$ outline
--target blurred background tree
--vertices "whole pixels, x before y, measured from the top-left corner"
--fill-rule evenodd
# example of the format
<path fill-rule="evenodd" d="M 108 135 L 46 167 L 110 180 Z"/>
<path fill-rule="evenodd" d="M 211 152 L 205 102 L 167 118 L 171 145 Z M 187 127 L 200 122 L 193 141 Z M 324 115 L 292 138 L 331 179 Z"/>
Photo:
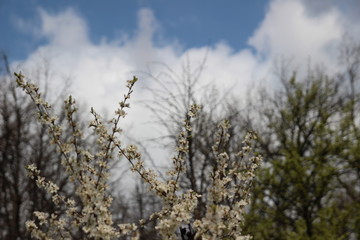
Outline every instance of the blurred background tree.
<path fill-rule="evenodd" d="M 1 86 L 0 91 L 0 187 L 0 239 L 31 239 L 25 228 L 25 221 L 30 218 L 32 212 L 47 208 L 51 212 L 55 210 L 50 197 L 44 191 L 40 191 L 33 180 L 27 177 L 25 166 L 33 162 L 41 171 L 43 175 L 52 179 L 58 184 L 61 192 L 67 195 L 73 194 L 72 188 L 68 187 L 68 179 L 60 165 L 60 161 L 61 157 L 54 147 L 49 144 L 49 139 L 44 128 L 36 123 L 35 106 L 27 96 L 16 90 L 12 75 L 13 70 L 9 66 L 6 55 L 2 53 L 2 71 L 0 75 Z M 37 69 L 32 69 L 36 74 L 32 76 L 42 85 L 47 85 L 48 81 L 51 76 L 51 70 L 44 61 L 45 64 Z M 59 114 L 63 117 L 58 121 L 62 122 L 66 116 Z M 65 90 L 59 93 L 64 95 Z"/>
<path fill-rule="evenodd" d="M 241 145 L 241 140 L 246 130 L 255 130 L 260 138 L 256 149 L 263 155 L 265 162 L 259 172 L 253 189 L 252 200 L 246 216 L 245 231 L 256 239 L 360 239 L 360 233 L 360 186 L 360 44 L 346 41 L 340 49 L 339 65 L 343 71 L 333 74 L 323 68 L 309 67 L 307 74 L 298 74 L 288 65 L 282 65 L 278 75 L 278 81 L 282 84 L 274 91 L 255 89 L 256 95 L 260 98 L 245 105 L 241 104 L 238 99 L 227 92 L 222 92 L 212 85 L 202 85 L 200 78 L 206 62 L 206 58 L 195 67 L 188 61 L 184 64 L 182 72 L 178 73 L 169 68 L 166 64 L 162 64 L 164 71 L 158 74 L 148 71 L 145 76 L 156 82 L 158 88 L 149 90 L 156 92 L 154 100 L 147 105 L 152 111 L 156 120 L 164 131 L 158 144 L 167 149 L 173 149 L 176 143 L 178 131 L 191 104 L 195 102 L 203 106 L 189 133 L 189 152 L 186 159 L 187 171 L 180 183 L 184 189 L 192 189 L 201 195 L 195 218 L 199 219 L 205 215 L 205 203 L 208 187 L 211 182 L 210 170 L 216 166 L 215 158 L 207 147 L 215 144 L 214 132 L 221 119 L 225 117 L 231 122 L 230 132 L 231 140 L 224 148 L 229 152 L 235 154 Z M 45 193 L 38 190 L 34 182 L 26 177 L 24 166 L 30 163 L 35 163 L 45 176 L 55 181 L 65 194 L 73 195 L 73 187 L 69 186 L 60 166 L 60 155 L 49 145 L 45 130 L 35 123 L 33 106 L 23 95 L 16 91 L 11 78 L 11 70 L 3 54 L 3 67 L 1 75 L 0 110 L 0 227 L 0 239 L 30 239 L 24 228 L 24 222 L 29 219 L 31 212 L 42 209 L 54 209 L 51 201 Z M 115 199 L 112 207 L 114 214 L 114 223 L 124 223 L 147 217 L 162 206 L 160 200 L 149 193 L 142 183 L 137 183 L 131 194 L 115 191 L 120 183 L 116 181 L 113 186 Z M 155 222 L 149 222 L 141 231 L 141 239 L 155 239 L 159 237 L 153 229 Z M 43 68 L 35 78 L 45 82 L 50 76 L 49 69 Z M 145 152 L 144 159 L 150 161 L 151 157 Z M 81 240 L 81 234 L 73 237 Z"/>
<path fill-rule="evenodd" d="M 224 119 L 228 119 L 231 125 L 229 130 L 230 140 L 226 146 L 221 146 L 228 152 L 232 154 L 231 159 L 241 148 L 241 144 L 243 137 L 249 129 L 246 127 L 247 123 L 242 114 L 245 108 L 242 109 L 236 99 L 229 94 L 230 90 L 221 91 L 211 84 L 203 84 L 201 80 L 201 75 L 204 70 L 206 62 L 206 56 L 202 61 L 196 65 L 191 65 L 189 58 L 183 65 L 180 73 L 176 72 L 164 63 L 157 63 L 163 69 L 158 73 L 152 73 L 151 69 L 143 76 L 150 79 L 156 83 L 155 88 L 149 90 L 153 92 L 154 100 L 147 102 L 146 106 L 151 110 L 158 125 L 160 130 L 163 130 L 163 135 L 157 139 L 157 143 L 168 149 L 172 149 L 175 145 L 178 137 L 177 135 L 183 123 L 191 104 L 195 103 L 203 107 L 198 111 L 198 117 L 191 122 L 191 129 L 187 130 L 189 137 L 189 151 L 186 157 L 186 175 L 181 179 L 180 184 L 184 189 L 191 189 L 202 196 L 198 199 L 200 203 L 195 212 L 195 219 L 199 219 L 203 217 L 206 212 L 205 203 L 208 193 L 208 189 L 212 181 L 211 170 L 216 167 L 217 161 L 212 151 L 209 151 L 209 146 L 213 146 L 216 140 L 215 135 L 218 124 Z"/>
<path fill-rule="evenodd" d="M 258 174 L 258 180 L 255 185 L 252 202 L 247 217 L 246 231 L 257 239 L 359 239 L 359 218 L 358 214 L 360 201 L 359 148 L 359 76 L 360 56 L 359 45 L 354 44 L 345 46 L 342 57 L 344 61 L 345 71 L 341 74 L 330 76 L 323 70 L 309 69 L 308 74 L 303 79 L 299 79 L 295 74 L 287 80 L 281 73 L 282 88 L 273 93 L 263 92 L 257 115 L 262 117 L 262 123 L 257 125 L 255 119 L 253 127 L 258 131 L 260 138 L 259 150 L 264 154 L 265 163 Z"/>
<path fill-rule="evenodd" d="M 265 163 L 259 173 L 254 189 L 252 201 L 246 217 L 245 230 L 256 239 L 358 239 L 360 222 L 358 215 L 360 203 L 360 176 L 359 172 L 360 160 L 359 126 L 360 120 L 359 98 L 360 44 L 345 40 L 340 50 L 339 65 L 342 70 L 334 74 L 324 68 L 309 66 L 306 75 L 297 74 L 289 63 L 281 65 L 277 75 L 280 86 L 274 91 L 255 89 L 256 95 L 261 96 L 256 100 L 252 99 L 245 108 L 236 99 L 227 93 L 220 93 L 211 85 L 202 86 L 200 80 L 206 59 L 195 68 L 188 62 L 184 65 L 181 73 L 177 73 L 164 64 L 164 71 L 157 75 L 149 72 L 148 76 L 159 84 L 162 94 L 157 94 L 154 103 L 147 105 L 154 112 L 160 126 L 165 129 L 164 139 L 168 139 L 167 143 L 176 141 L 176 131 L 181 125 L 181 120 L 192 101 L 204 106 L 198 117 L 193 123 L 190 135 L 195 136 L 190 142 L 190 150 L 186 160 L 187 173 L 180 183 L 187 189 L 192 189 L 201 195 L 200 202 L 206 199 L 207 187 L 210 181 L 209 170 L 216 164 L 211 153 L 205 147 L 213 144 L 213 133 L 219 121 L 219 113 L 229 119 L 232 126 L 230 130 L 233 140 L 227 148 L 235 150 L 239 147 L 240 140 L 245 131 L 249 129 L 256 131 L 260 137 L 257 150 L 264 156 Z M 196 212 L 198 218 L 202 217 L 205 211 L 200 205 Z"/>

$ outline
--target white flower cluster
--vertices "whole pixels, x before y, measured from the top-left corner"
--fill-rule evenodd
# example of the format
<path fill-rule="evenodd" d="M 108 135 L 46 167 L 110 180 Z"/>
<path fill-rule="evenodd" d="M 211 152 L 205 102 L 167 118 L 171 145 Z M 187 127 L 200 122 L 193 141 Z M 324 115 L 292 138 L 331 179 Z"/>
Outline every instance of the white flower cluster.
<path fill-rule="evenodd" d="M 252 141 L 256 136 L 252 132 L 245 136 L 243 149 L 234 156 L 226 152 L 224 147 L 229 140 L 229 135 L 227 131 L 230 125 L 227 121 L 221 122 L 217 136 L 217 141 L 212 150 L 216 157 L 217 161 L 212 173 L 212 184 L 209 190 L 206 215 L 201 219 L 194 219 L 193 211 L 197 207 L 199 195 L 192 190 L 184 190 L 179 188 L 179 178 L 185 171 L 185 161 L 188 153 L 191 128 L 191 118 L 196 117 L 199 108 L 196 104 L 191 107 L 184 122 L 183 131 L 179 134 L 176 154 L 172 159 L 174 167 L 168 173 L 168 179 L 164 181 L 159 179 L 155 171 L 146 168 L 136 145 L 123 146 L 118 138 L 122 130 L 118 127 L 120 119 L 126 116 L 125 109 L 130 107 L 128 101 L 137 78 L 127 81 L 128 92 L 121 101 L 109 128 L 95 111 L 91 109 L 94 119 L 89 125 L 97 135 L 98 152 L 93 153 L 81 144 L 83 136 L 74 117 L 76 111 L 75 100 L 70 96 L 65 102 L 65 110 L 68 124 L 67 128 L 73 133 L 70 140 L 63 140 L 63 127 L 56 123 L 56 118 L 50 115 L 51 107 L 41 96 L 37 87 L 33 84 L 26 82 L 23 75 L 15 73 L 17 84 L 31 97 L 38 109 L 38 116 L 41 123 L 47 126 L 52 143 L 56 145 L 62 156 L 62 164 L 65 168 L 70 180 L 75 183 L 77 200 L 67 198 L 59 193 L 59 188 L 52 182 L 42 177 L 40 171 L 33 165 L 26 166 L 30 176 L 34 179 L 39 187 L 44 189 L 50 194 L 55 205 L 67 209 L 63 215 L 50 214 L 43 212 L 34 212 L 37 221 L 27 221 L 25 225 L 35 239 L 71 239 L 72 232 L 75 228 L 90 239 L 115 239 L 126 235 L 134 239 L 139 239 L 139 228 L 143 227 L 148 221 L 157 220 L 156 229 L 163 239 L 178 239 L 177 232 L 183 224 L 192 224 L 196 232 L 195 239 L 250 239 L 241 234 L 241 226 L 244 207 L 249 203 L 250 187 L 254 174 L 261 161 L 261 157 L 254 154 L 252 148 Z M 143 219 L 136 223 L 122 224 L 114 226 L 109 208 L 113 199 L 108 193 L 108 163 L 115 151 L 130 162 L 132 171 L 138 174 L 154 193 L 162 199 L 163 205 L 161 210 L 152 214 L 150 219 Z"/>
<path fill-rule="evenodd" d="M 217 159 L 215 166 L 212 173 L 212 185 L 209 190 L 209 194 L 206 205 L 206 215 L 201 219 L 195 220 L 194 227 L 197 231 L 195 238 L 206 240 L 207 239 L 249 239 L 252 237 L 241 234 L 242 228 L 244 207 L 249 204 L 251 182 L 255 176 L 255 172 L 262 160 L 261 156 L 254 154 L 252 148 L 253 140 L 257 138 L 254 132 L 248 132 L 243 142 L 243 149 L 235 155 L 233 160 L 223 147 L 229 140 L 228 128 L 230 127 L 229 121 L 223 121 L 219 126 L 219 130 L 216 143 L 213 147 L 213 152 Z"/>

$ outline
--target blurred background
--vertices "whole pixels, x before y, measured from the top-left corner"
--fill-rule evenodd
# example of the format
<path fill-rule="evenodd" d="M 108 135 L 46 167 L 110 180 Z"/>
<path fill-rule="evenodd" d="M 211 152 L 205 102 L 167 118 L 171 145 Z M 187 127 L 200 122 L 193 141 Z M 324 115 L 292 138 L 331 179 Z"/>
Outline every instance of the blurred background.
<path fill-rule="evenodd" d="M 328 0 L 190 1 L 166 0 L 84 1 L 0 0 L 0 45 L 1 57 L 0 80 L 0 239 L 31 239 L 24 227 L 24 222 L 31 217 L 31 212 L 41 209 L 56 210 L 47 194 L 36 189 L 36 184 L 26 177 L 24 165 L 35 162 L 44 175 L 57 182 L 64 194 L 72 196 L 74 192 L 60 166 L 61 157 L 49 143 L 45 128 L 36 123 L 34 107 L 28 98 L 14 87 L 13 72 L 21 71 L 29 80 L 37 83 L 48 101 L 55 105 L 54 111 L 60 116 L 59 123 L 66 122 L 61 107 L 64 97 L 71 94 L 79 105 L 78 117 L 84 132 L 90 134 L 86 141 L 89 146 L 96 143 L 86 125 L 91 120 L 90 107 L 94 107 L 103 116 L 110 119 L 126 91 L 126 80 L 138 77 L 128 114 L 120 125 L 124 130 L 121 140 L 126 144 L 137 144 L 141 150 L 146 165 L 158 171 L 160 179 L 172 164 L 171 159 L 182 122 L 190 105 L 195 102 L 203 106 L 199 118 L 193 122 L 194 136 L 187 159 L 188 169 L 180 184 L 185 189 L 193 189 L 204 196 L 199 202 L 206 201 L 206 188 L 211 182 L 209 175 L 213 165 L 211 151 L 217 124 L 226 117 L 231 123 L 232 142 L 227 151 L 234 153 L 241 147 L 241 139 L 247 130 L 254 130 L 260 135 L 256 150 L 264 156 L 264 163 L 258 174 L 249 208 L 245 220 L 244 231 L 259 239 L 359 239 L 360 213 L 360 121 L 359 117 L 360 45 L 360 2 L 356 0 Z M 116 193 L 113 206 L 115 222 L 126 222 L 146 217 L 161 206 L 161 202 L 147 191 L 147 187 L 129 173 L 129 165 L 125 159 L 114 159 L 112 170 L 112 187 Z M 143 239 L 158 239 L 150 224 L 142 232 Z M 204 215 L 204 209 L 200 206 L 196 213 L 198 219 Z"/>

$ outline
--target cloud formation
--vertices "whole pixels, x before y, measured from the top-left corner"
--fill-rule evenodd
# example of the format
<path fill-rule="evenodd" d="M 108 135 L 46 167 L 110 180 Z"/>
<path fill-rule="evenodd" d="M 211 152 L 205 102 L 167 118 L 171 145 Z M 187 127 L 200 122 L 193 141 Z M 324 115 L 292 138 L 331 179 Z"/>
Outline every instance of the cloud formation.
<path fill-rule="evenodd" d="M 47 39 L 48 43 L 35 50 L 24 63 L 33 61 L 40 56 L 49 58 L 58 71 L 69 74 L 74 78 L 74 90 L 81 89 L 79 96 L 93 105 L 99 106 L 98 101 L 91 99 L 103 99 L 106 103 L 108 98 L 116 94 L 117 85 L 121 83 L 121 79 L 129 78 L 134 71 L 145 71 L 151 62 L 161 62 L 165 63 L 175 70 L 180 70 L 183 62 L 188 58 L 195 64 L 200 62 L 207 55 L 206 67 L 202 79 L 229 86 L 238 85 L 242 87 L 255 80 L 267 77 L 259 75 L 259 69 L 264 69 L 271 66 L 271 62 L 278 57 L 293 57 L 303 62 L 310 58 L 315 62 L 320 62 L 327 65 L 331 64 L 332 55 L 349 25 L 344 26 L 346 17 L 335 5 L 329 6 L 325 10 L 317 12 L 311 3 L 305 0 L 274 0 L 270 2 L 265 18 L 249 39 L 250 48 L 234 50 L 226 44 L 221 42 L 211 46 L 204 46 L 199 48 L 181 49 L 174 41 L 159 45 L 154 40 L 160 25 L 150 9 L 140 9 L 138 13 L 138 28 L 132 36 L 94 44 L 89 40 L 88 31 L 92 29 L 73 9 L 67 9 L 56 14 L 51 14 L 42 9 L 39 10 L 41 25 L 38 30 L 41 35 Z M 264 70 L 261 74 L 267 74 Z M 121 88 L 117 91 L 121 92 Z"/>
<path fill-rule="evenodd" d="M 43 9 L 39 9 L 39 12 L 42 24 L 40 30 L 40 34 L 45 37 L 49 39 L 50 44 L 57 47 L 70 48 L 77 48 L 84 44 L 88 46 L 88 32 L 86 23 L 83 18 L 78 17 L 74 11 L 70 8 L 57 15 L 52 15 L 47 12 Z"/>
<path fill-rule="evenodd" d="M 330 64 L 329 60 L 331 56 L 329 51 L 334 43 L 338 43 L 341 39 L 343 31 L 342 26 L 338 23 L 341 16 L 339 12 L 335 9 L 331 9 L 327 12 L 318 16 L 311 16 L 307 14 L 305 6 L 300 1 L 292 1 L 276 0 L 271 3 L 267 14 L 261 25 L 250 39 L 249 44 L 253 46 L 256 50 L 270 59 L 280 55 L 295 57 L 302 62 L 310 57 L 318 61 L 326 64 Z"/>

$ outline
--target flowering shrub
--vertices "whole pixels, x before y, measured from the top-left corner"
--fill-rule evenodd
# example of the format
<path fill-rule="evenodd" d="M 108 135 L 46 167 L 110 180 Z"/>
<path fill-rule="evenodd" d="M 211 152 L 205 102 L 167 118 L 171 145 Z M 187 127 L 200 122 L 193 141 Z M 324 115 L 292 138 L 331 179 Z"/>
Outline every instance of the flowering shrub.
<path fill-rule="evenodd" d="M 249 203 L 250 187 L 256 171 L 261 162 L 261 157 L 253 152 L 253 143 L 257 136 L 253 132 L 249 132 L 243 141 L 243 147 L 235 154 L 226 152 L 225 148 L 230 138 L 228 131 L 230 124 L 227 120 L 220 123 L 216 135 L 216 143 L 210 150 L 215 156 L 216 162 L 210 174 L 212 182 L 207 194 L 206 215 L 200 219 L 194 219 L 193 211 L 197 207 L 199 194 L 192 190 L 179 189 L 179 178 L 185 171 L 185 161 L 189 146 L 189 138 L 194 137 L 187 134 L 191 131 L 191 119 L 196 117 L 200 106 L 192 105 L 184 122 L 183 129 L 179 135 L 175 155 L 172 159 L 173 167 L 167 174 L 167 180 L 160 180 L 155 171 L 146 168 L 137 147 L 133 145 L 123 146 L 119 138 L 122 130 L 119 126 L 120 119 L 126 117 L 126 109 L 130 107 L 128 102 L 133 91 L 133 87 L 137 80 L 136 76 L 127 82 L 128 91 L 125 95 L 109 124 L 92 108 L 91 112 L 95 119 L 89 123 L 97 137 L 98 152 L 92 152 L 95 147 L 87 147 L 82 145 L 83 136 L 74 117 L 77 110 L 74 99 L 70 96 L 65 102 L 65 107 L 67 126 L 57 125 L 57 118 L 51 114 L 51 107 L 42 97 L 37 86 L 26 81 L 24 76 L 20 73 L 15 73 L 17 83 L 31 98 L 38 108 L 38 120 L 47 127 L 52 144 L 56 145 L 62 156 L 62 162 L 70 181 L 74 183 L 76 190 L 76 198 L 70 198 L 59 194 L 59 187 L 50 180 L 43 177 L 34 164 L 26 167 L 30 177 L 36 181 L 38 187 L 45 190 L 52 196 L 52 200 L 59 209 L 64 209 L 64 213 L 59 213 L 34 212 L 35 219 L 26 222 L 26 226 L 34 239 L 74 239 L 74 234 L 80 232 L 84 239 L 116 239 L 127 236 L 133 239 L 139 239 L 139 231 L 148 221 L 156 221 L 156 229 L 163 239 L 178 239 L 180 234 L 184 240 L 186 234 L 188 239 L 250 239 L 250 236 L 244 236 L 241 232 L 244 208 Z M 138 222 L 131 223 L 114 226 L 111 213 L 109 209 L 112 202 L 112 198 L 108 190 L 109 168 L 108 163 L 114 156 L 114 152 L 118 153 L 119 157 L 124 157 L 130 163 L 132 171 L 139 176 L 162 201 L 162 209 L 152 214 L 149 219 L 142 219 Z M 65 140 L 62 136 L 64 127 L 72 132 L 71 140 Z M 182 226 L 189 225 L 189 232 Z"/>

